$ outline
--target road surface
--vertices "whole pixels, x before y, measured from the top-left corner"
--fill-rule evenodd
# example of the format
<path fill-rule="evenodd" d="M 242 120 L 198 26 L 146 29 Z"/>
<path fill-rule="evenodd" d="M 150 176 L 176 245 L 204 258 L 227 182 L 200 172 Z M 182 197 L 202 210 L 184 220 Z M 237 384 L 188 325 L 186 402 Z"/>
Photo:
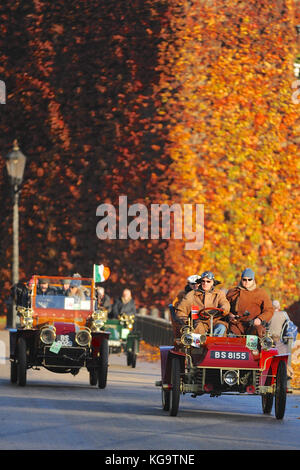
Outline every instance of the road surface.
<path fill-rule="evenodd" d="M 0 331 L 0 338 L 0 415 L 0 445 L 2 450 L 109 450 L 209 450 L 300 450 L 300 394 L 288 395 L 285 418 L 281 421 L 277 420 L 273 414 L 269 416 L 262 413 L 260 397 L 250 396 L 224 396 L 213 398 L 206 395 L 194 399 L 188 394 L 181 398 L 180 409 L 177 417 L 171 417 L 161 409 L 161 398 L 160 389 L 154 386 L 155 381 L 160 379 L 160 364 L 137 361 L 135 370 L 126 366 L 126 355 L 110 355 L 110 363 L 107 388 L 103 390 L 90 386 L 87 370 L 82 369 L 75 378 L 70 374 L 54 374 L 44 369 L 28 371 L 28 381 L 26 387 L 11 384 L 9 377 L 8 344 L 8 331 Z"/>

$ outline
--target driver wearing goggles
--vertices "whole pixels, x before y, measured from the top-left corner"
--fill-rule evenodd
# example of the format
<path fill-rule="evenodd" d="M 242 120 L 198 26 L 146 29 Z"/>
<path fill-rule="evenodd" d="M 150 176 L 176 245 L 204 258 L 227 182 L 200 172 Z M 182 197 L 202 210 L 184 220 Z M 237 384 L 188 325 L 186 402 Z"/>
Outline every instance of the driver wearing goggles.
<path fill-rule="evenodd" d="M 197 287 L 192 290 L 183 297 L 181 301 L 179 301 L 175 307 L 175 313 L 179 323 L 182 327 L 186 322 L 190 313 L 194 322 L 195 333 L 206 334 L 209 330 L 210 322 L 209 318 L 207 319 L 201 318 L 201 310 L 205 308 L 220 308 L 224 310 L 224 313 L 220 312 L 220 316 L 226 317 L 230 310 L 230 305 L 224 292 L 215 288 L 220 282 L 215 279 L 214 274 L 210 271 L 204 271 L 195 281 Z M 213 334 L 216 336 L 224 336 L 228 325 L 225 319 L 221 320 L 218 315 L 218 318 L 214 317 L 213 321 L 214 329 Z"/>

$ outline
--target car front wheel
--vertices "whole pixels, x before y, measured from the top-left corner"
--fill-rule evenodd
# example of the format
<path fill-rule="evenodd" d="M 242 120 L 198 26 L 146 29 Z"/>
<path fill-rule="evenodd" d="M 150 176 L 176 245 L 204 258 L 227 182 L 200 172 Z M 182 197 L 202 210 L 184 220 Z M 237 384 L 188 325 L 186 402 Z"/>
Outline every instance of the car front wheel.
<path fill-rule="evenodd" d="M 17 368 L 17 381 L 19 386 L 24 386 L 26 385 L 27 367 L 27 359 L 26 346 L 26 342 L 24 338 L 20 337 L 18 341 L 17 356 L 18 361 Z"/>
<path fill-rule="evenodd" d="M 170 405 L 169 412 L 170 416 L 176 416 L 178 412 L 179 407 L 180 395 L 180 362 L 178 358 L 174 358 L 172 361 L 171 376 L 171 383 L 172 387 L 170 391 Z"/>
<path fill-rule="evenodd" d="M 10 364 L 10 379 L 11 383 L 16 383 L 18 379 L 18 369 L 17 362 L 13 361 Z"/>
<path fill-rule="evenodd" d="M 170 390 L 166 390 L 162 389 L 162 407 L 164 411 L 169 411 L 170 407 Z"/>
<path fill-rule="evenodd" d="M 138 347 L 138 341 L 136 340 L 134 340 L 133 346 L 132 359 L 131 364 L 132 368 L 135 368 L 136 366 L 137 357 Z"/>
<path fill-rule="evenodd" d="M 282 419 L 284 415 L 285 411 L 286 403 L 287 381 L 287 369 L 285 361 L 280 361 L 278 365 L 276 377 L 275 401 L 275 415 L 277 419 Z"/>
<path fill-rule="evenodd" d="M 106 387 L 107 380 L 108 364 L 109 348 L 107 339 L 104 339 L 101 344 L 100 349 L 100 354 L 98 372 L 98 387 L 102 389 Z"/>

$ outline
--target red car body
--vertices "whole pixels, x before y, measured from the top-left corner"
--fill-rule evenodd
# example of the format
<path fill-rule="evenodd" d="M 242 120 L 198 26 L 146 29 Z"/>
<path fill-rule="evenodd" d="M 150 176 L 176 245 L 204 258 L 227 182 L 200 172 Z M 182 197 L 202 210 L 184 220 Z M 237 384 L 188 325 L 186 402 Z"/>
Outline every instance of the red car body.
<path fill-rule="evenodd" d="M 227 337 L 207 336 L 199 348 L 181 344 L 178 338 L 173 346 L 160 346 L 161 362 L 161 380 L 155 383 L 162 388 L 163 409 L 170 411 L 171 416 L 177 415 L 179 402 L 179 395 L 190 393 L 195 397 L 209 392 L 210 396 L 218 396 L 224 394 L 254 394 L 262 396 L 264 414 L 269 414 L 272 408 L 273 397 L 275 397 L 276 418 L 282 419 L 285 408 L 285 399 L 287 388 L 286 383 L 286 369 L 289 355 L 282 355 L 273 347 L 262 347 L 257 337 L 258 348 L 250 348 L 247 342 L 247 336 L 233 337 Z"/>

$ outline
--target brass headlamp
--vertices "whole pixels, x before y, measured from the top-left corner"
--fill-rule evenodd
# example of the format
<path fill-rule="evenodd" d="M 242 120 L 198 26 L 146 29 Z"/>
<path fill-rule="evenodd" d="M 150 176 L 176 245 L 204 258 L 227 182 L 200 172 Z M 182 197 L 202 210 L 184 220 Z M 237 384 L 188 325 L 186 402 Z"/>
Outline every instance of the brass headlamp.
<path fill-rule="evenodd" d="M 76 341 L 79 346 L 83 346 L 84 347 L 90 345 L 92 337 L 91 333 L 89 328 L 85 327 L 86 328 L 82 328 L 79 332 L 76 333 L 75 338 Z"/>
<path fill-rule="evenodd" d="M 40 339 L 44 344 L 48 345 L 52 344 L 55 340 L 56 338 L 56 328 L 52 325 L 48 325 L 44 327 L 43 327 L 40 332 Z"/>
<path fill-rule="evenodd" d="M 181 336 L 180 340 L 183 345 L 187 347 L 191 346 L 198 347 L 199 347 L 206 342 L 206 335 L 204 334 L 197 334 L 186 332 Z"/>
<path fill-rule="evenodd" d="M 184 325 L 186 326 L 182 327 L 180 331 L 181 331 L 182 335 L 180 339 L 181 343 L 185 346 L 188 347 L 193 346 L 198 347 L 206 342 L 206 335 L 204 334 L 195 334 L 194 332 L 194 328 L 189 325 Z"/>
<path fill-rule="evenodd" d="M 17 309 L 18 316 L 19 314 L 21 321 L 21 326 L 25 329 L 31 329 L 33 326 L 33 311 L 31 308 L 19 307 Z"/>
<path fill-rule="evenodd" d="M 129 315 L 122 313 L 124 314 L 119 315 L 118 319 L 119 317 L 120 322 L 125 323 L 127 328 L 130 330 L 132 330 L 134 323 L 135 316 L 133 315 Z"/>
<path fill-rule="evenodd" d="M 193 341 L 193 339 L 192 334 L 188 333 L 184 333 L 181 337 L 180 339 L 182 344 L 185 346 L 191 346 Z"/>
<path fill-rule="evenodd" d="M 100 331 L 107 319 L 107 310 L 105 309 L 98 309 L 100 310 L 95 310 L 92 315 L 92 319 L 91 330 L 94 331 Z"/>
<path fill-rule="evenodd" d="M 188 346 L 190 346 L 192 342 L 192 334 L 194 330 L 194 329 L 191 325 L 187 324 L 188 325 L 184 325 L 180 330 L 180 332 L 182 335 L 180 339 L 180 341 L 183 345 Z"/>

